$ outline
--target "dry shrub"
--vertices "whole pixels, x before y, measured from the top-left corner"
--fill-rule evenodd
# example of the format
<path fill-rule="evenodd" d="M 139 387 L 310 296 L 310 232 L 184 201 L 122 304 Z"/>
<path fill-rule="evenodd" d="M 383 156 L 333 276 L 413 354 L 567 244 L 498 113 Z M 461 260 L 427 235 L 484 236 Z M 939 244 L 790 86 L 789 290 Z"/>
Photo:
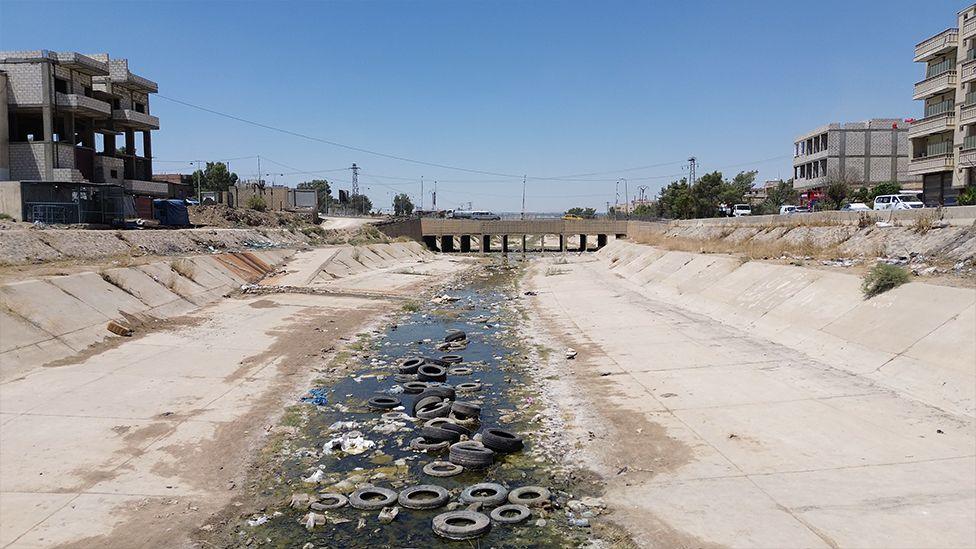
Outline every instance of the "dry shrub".
<path fill-rule="evenodd" d="M 862 283 L 862 291 L 866 298 L 870 298 L 895 288 L 909 281 L 910 276 L 907 270 L 901 267 L 884 263 L 876 263 L 864 276 Z"/>

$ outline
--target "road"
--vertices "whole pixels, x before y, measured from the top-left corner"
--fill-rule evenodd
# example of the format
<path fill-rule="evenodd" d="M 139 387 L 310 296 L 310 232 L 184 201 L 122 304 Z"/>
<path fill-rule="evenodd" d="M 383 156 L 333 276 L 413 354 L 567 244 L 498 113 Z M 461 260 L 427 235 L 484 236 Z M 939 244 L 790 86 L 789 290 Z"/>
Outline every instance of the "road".
<path fill-rule="evenodd" d="M 342 230 L 354 230 L 364 225 L 376 223 L 381 220 L 376 218 L 338 217 L 326 217 L 321 221 L 320 226 L 325 229 Z"/>

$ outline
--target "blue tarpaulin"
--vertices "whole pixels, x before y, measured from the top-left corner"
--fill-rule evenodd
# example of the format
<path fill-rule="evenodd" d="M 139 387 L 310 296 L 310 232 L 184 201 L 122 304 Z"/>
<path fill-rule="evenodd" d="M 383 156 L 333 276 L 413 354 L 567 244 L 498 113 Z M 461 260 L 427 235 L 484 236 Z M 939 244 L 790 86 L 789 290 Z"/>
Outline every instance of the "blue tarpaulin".
<path fill-rule="evenodd" d="M 190 226 L 190 223 L 187 208 L 183 200 L 175 199 L 155 199 L 153 202 L 154 215 L 161 225 L 172 226 Z"/>

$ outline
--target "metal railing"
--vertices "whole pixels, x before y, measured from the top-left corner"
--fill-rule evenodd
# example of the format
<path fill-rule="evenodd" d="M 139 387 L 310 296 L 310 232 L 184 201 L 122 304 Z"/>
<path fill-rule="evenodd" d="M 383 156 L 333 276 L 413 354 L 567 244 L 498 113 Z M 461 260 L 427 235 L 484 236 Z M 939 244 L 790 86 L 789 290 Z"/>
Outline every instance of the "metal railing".
<path fill-rule="evenodd" d="M 927 66 L 926 74 L 926 78 L 931 78 L 942 74 L 954 69 L 957 61 L 951 57 L 937 63 L 933 64 Z"/>
<path fill-rule="evenodd" d="M 39 222 L 49 224 L 67 224 L 72 217 L 69 214 L 69 207 L 71 212 L 75 212 L 79 209 L 79 205 L 75 203 L 27 203 L 27 209 L 29 218 L 24 220 L 28 222 Z"/>
<path fill-rule="evenodd" d="M 954 100 L 946 100 L 925 107 L 924 116 L 928 117 L 946 113 L 954 110 Z"/>

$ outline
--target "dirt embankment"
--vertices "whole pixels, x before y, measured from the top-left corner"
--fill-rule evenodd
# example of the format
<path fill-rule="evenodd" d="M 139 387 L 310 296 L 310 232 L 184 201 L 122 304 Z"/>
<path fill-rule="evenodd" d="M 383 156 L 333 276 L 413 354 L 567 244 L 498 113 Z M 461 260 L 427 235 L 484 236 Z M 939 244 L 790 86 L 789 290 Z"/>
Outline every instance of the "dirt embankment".
<path fill-rule="evenodd" d="M 225 205 L 204 205 L 202 206 L 189 206 L 188 211 L 191 223 L 198 226 L 230 228 L 256 227 L 277 228 L 300 228 L 313 225 L 311 214 L 305 214 L 283 211 L 260 211 L 248 208 L 231 208 Z"/>
<path fill-rule="evenodd" d="M 647 226 L 629 236 L 630 240 L 671 250 L 705 253 L 725 253 L 739 255 L 752 259 L 800 258 L 806 260 L 818 260 L 843 266 L 873 261 L 878 258 L 909 266 L 920 274 L 933 275 L 944 274 L 970 276 L 976 268 L 976 225 L 960 226 L 927 222 L 923 220 L 904 225 L 870 224 L 855 225 L 835 223 L 734 226 L 704 223 L 699 225 L 681 224 Z"/>

